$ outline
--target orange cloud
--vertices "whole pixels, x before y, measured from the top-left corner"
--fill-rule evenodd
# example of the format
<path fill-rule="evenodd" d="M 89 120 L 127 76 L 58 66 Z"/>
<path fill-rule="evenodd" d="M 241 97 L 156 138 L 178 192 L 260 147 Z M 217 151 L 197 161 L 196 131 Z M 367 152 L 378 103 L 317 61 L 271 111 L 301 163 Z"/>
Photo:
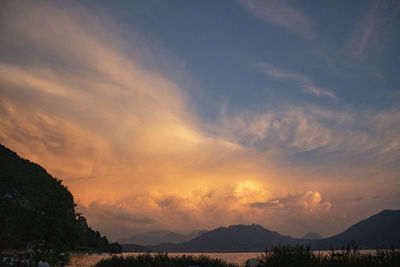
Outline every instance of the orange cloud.
<path fill-rule="evenodd" d="M 0 49 L 15 57 L 0 62 L 0 141 L 21 155 L 44 166 L 50 173 L 63 180 L 79 202 L 81 211 L 95 228 L 103 231 L 113 239 L 121 238 L 132 232 L 164 228 L 177 231 L 209 228 L 238 223 L 259 223 L 284 233 L 299 233 L 312 224 L 325 225 L 318 222 L 322 219 L 332 232 L 338 228 L 327 215 L 335 210 L 335 204 L 332 200 L 340 190 L 363 182 L 345 181 L 332 190 L 332 182 L 341 175 L 323 169 L 293 166 L 285 157 L 291 153 L 303 152 L 318 148 L 333 151 L 344 145 L 349 145 L 349 151 L 356 146 L 366 146 L 366 152 L 379 149 L 380 153 L 393 153 L 399 150 L 398 138 L 391 138 L 398 128 L 392 129 L 389 136 L 386 130 L 399 121 L 398 113 L 373 117 L 376 132 L 384 136 L 383 146 L 374 142 L 372 134 L 361 132 L 339 133 L 319 121 L 327 118 L 347 125 L 358 119 L 347 118 L 347 114 L 333 114 L 317 108 L 309 110 L 299 107 L 260 114 L 253 112 L 231 116 L 221 114 L 221 120 L 215 123 L 206 122 L 190 108 L 190 98 L 178 77 L 184 70 L 176 76 L 155 66 L 151 55 L 152 45 L 133 32 L 133 40 L 126 40 L 111 19 L 102 13 L 89 12 L 80 6 L 63 3 L 61 8 L 55 4 L 45 2 L 35 3 L 9 2 L 5 7 L 3 28 L 6 38 L 0 38 Z M 171 69 L 180 64 L 169 55 L 157 59 L 171 64 Z M 304 220 L 293 226 L 285 227 L 285 222 L 300 218 Z M 347 176 L 361 176 L 369 170 L 362 170 Z M 392 180 L 392 174 L 388 170 L 387 178 Z"/>

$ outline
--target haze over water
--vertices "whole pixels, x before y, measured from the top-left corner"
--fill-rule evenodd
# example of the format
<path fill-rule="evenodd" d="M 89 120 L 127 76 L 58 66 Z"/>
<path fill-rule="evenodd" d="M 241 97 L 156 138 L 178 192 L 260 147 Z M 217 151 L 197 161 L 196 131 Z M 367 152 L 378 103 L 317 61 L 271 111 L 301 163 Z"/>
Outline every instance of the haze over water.
<path fill-rule="evenodd" d="M 400 209 L 400 78 L 399 74 L 400 6 L 399 1 L 334 1 L 329 3 L 305 1 L 175 1 L 38 1 L 1 1 L 0 10 L 0 142 L 25 158 L 38 163 L 68 186 L 90 226 L 114 240 L 153 230 L 168 230 L 186 234 L 197 229 L 211 230 L 221 226 L 256 223 L 285 235 L 301 237 L 308 232 L 317 232 L 326 237 L 340 232 L 356 222 L 384 209 Z"/>

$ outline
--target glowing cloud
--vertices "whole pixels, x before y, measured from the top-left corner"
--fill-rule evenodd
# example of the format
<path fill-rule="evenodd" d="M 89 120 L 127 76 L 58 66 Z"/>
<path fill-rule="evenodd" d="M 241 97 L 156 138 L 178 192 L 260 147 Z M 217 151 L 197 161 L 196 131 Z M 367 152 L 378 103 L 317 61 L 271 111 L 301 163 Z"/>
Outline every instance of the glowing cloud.
<path fill-rule="evenodd" d="M 333 219 L 341 215 L 341 193 L 351 187 L 362 187 L 377 165 L 391 166 L 378 173 L 389 182 L 378 189 L 367 188 L 364 192 L 379 194 L 388 190 L 395 176 L 392 165 L 398 158 L 400 147 L 400 112 L 396 110 L 386 112 L 355 115 L 350 111 L 335 112 L 315 106 L 304 107 L 292 105 L 273 110 L 249 110 L 232 114 L 222 112 L 218 121 L 209 121 L 199 116 L 190 106 L 192 100 L 185 89 L 185 71 L 179 61 L 169 54 L 152 57 L 152 53 L 157 47 L 130 29 L 115 24 L 111 18 L 101 12 L 89 11 L 82 6 L 70 3 L 24 2 L 9 1 L 1 7 L 2 20 L 8 22 L 1 25 L 0 49 L 3 53 L 0 62 L 0 141 L 21 155 L 44 166 L 50 173 L 63 180 L 77 199 L 80 210 L 94 227 L 102 231 L 112 239 L 118 239 L 134 232 L 166 228 L 177 231 L 211 228 L 236 223 L 258 223 L 280 232 L 302 235 L 311 226 L 325 235 L 342 229 Z M 287 23 L 269 13 L 268 7 L 262 8 L 258 17 L 308 38 L 313 36 L 308 20 L 302 14 L 280 2 L 272 2 L 278 11 L 294 14 L 294 20 Z M 313 81 L 304 76 L 284 72 L 266 64 L 259 67 L 271 77 L 297 81 L 305 91 L 314 95 L 337 99 L 333 93 L 325 89 L 315 87 Z M 328 163 L 299 167 L 292 159 L 298 154 L 312 151 L 328 154 Z M 348 166 L 337 169 L 332 156 L 336 151 L 345 161 L 357 154 L 361 162 L 355 170 Z M 254 5 L 271 5 L 252 1 L 241 3 L 252 12 L 256 12 Z M 286 223 L 298 219 L 296 226 Z M 376 164 L 368 164 L 372 156 Z M 159 68 L 165 65 L 174 71 Z M 344 180 L 340 172 L 347 172 Z M 394 155 L 389 160 L 384 155 Z"/>

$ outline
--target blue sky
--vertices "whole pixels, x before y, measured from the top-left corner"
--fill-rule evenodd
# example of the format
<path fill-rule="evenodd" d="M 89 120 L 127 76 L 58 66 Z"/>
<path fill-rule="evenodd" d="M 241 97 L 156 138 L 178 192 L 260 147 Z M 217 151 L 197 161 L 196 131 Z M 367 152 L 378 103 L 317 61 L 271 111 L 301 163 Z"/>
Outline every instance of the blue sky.
<path fill-rule="evenodd" d="M 170 2 L 154 1 L 147 1 L 143 3 L 132 3 L 117 5 L 105 3 L 107 10 L 119 17 L 122 22 L 132 27 L 151 40 L 159 43 L 184 62 L 186 72 L 197 79 L 202 92 L 215 101 L 226 102 L 234 108 L 263 107 L 274 102 L 303 103 L 320 103 L 337 109 L 344 106 L 366 109 L 380 109 L 398 105 L 398 97 L 391 96 L 397 92 L 399 79 L 396 70 L 399 60 L 398 46 L 399 40 L 399 28 L 398 4 L 394 2 L 356 1 L 340 1 L 333 3 L 317 3 L 310 1 L 295 2 L 231 1 L 222 1 L 218 3 L 206 1 L 174 1 Z M 259 63 L 267 63 L 283 71 L 307 76 L 319 87 L 327 88 L 337 96 L 337 101 L 332 103 L 331 99 L 304 94 L 299 87 L 299 83 L 290 79 L 277 80 L 259 71 L 255 66 Z M 200 112 L 210 101 L 206 99 L 200 103 Z M 212 114 L 218 113 L 218 107 L 214 107 Z M 293 12 L 292 16 L 286 16 L 287 12 Z M 265 13 L 263 9 L 273 9 Z"/>
<path fill-rule="evenodd" d="M 131 234 L 157 229 L 189 232 L 194 229 L 211 229 L 222 225 L 258 223 L 284 234 L 301 236 L 310 231 L 319 232 L 326 236 L 337 233 L 352 224 L 385 208 L 400 209 L 400 108 L 400 52 L 400 4 L 396 1 L 239 1 L 125 1 L 27 2 L 5 1 L 1 7 L 0 68 L 0 142 L 23 156 L 41 164 L 52 174 L 62 179 L 73 193 L 89 223 L 115 240 Z"/>

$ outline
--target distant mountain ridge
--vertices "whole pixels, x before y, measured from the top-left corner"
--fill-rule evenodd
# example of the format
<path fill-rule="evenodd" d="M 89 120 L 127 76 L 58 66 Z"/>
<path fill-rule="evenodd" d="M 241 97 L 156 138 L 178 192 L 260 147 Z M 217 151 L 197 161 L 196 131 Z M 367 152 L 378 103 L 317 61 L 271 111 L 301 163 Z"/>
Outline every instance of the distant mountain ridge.
<path fill-rule="evenodd" d="M 376 248 L 387 248 L 393 246 L 400 249 L 400 210 L 384 210 L 372 216 L 353 225 L 343 232 L 334 236 L 317 241 L 318 248 L 327 249 L 331 247 L 335 249 L 339 249 L 347 243 L 353 240 L 363 249 Z"/>
<path fill-rule="evenodd" d="M 266 229 L 260 225 L 234 225 L 227 227 L 221 227 L 203 234 L 191 240 L 177 244 L 167 243 L 163 243 L 151 246 L 146 246 L 148 250 L 155 251 L 178 252 L 255 252 L 264 251 L 272 246 L 288 244 L 292 245 L 297 244 L 304 245 L 309 244 L 313 250 L 318 250 L 334 248 L 335 249 L 340 249 L 349 245 L 352 241 L 362 249 L 389 248 L 393 247 L 400 248 L 400 210 L 384 210 L 379 213 L 357 223 L 341 233 L 328 238 L 324 238 L 319 240 L 313 239 L 295 238 L 288 236 L 283 236 L 276 232 Z"/>
<path fill-rule="evenodd" d="M 260 225 L 252 224 L 254 225 L 234 225 L 227 227 L 221 227 L 206 233 L 189 241 L 178 244 L 172 244 L 166 243 L 153 246 L 148 246 L 148 250 L 157 251 L 184 252 L 241 252 L 260 251 L 260 247 L 264 249 L 278 243 L 287 243 L 292 244 L 296 243 L 297 239 L 287 236 L 283 236 L 278 233 L 266 229 Z"/>
<path fill-rule="evenodd" d="M 324 238 L 325 237 L 321 236 L 321 234 L 313 232 L 309 232 L 305 234 L 303 238 L 304 239 L 308 239 L 319 240 Z"/>
<path fill-rule="evenodd" d="M 188 234 L 187 235 L 175 233 L 175 232 L 160 230 L 155 230 L 157 231 L 152 231 L 144 233 L 134 235 L 128 238 L 120 239 L 119 242 L 127 244 L 129 243 L 133 243 L 138 245 L 147 246 L 155 245 L 163 243 L 173 243 L 173 244 L 185 242 L 190 240 L 194 238 L 207 232 L 208 231 L 202 230 L 195 230 Z"/>

